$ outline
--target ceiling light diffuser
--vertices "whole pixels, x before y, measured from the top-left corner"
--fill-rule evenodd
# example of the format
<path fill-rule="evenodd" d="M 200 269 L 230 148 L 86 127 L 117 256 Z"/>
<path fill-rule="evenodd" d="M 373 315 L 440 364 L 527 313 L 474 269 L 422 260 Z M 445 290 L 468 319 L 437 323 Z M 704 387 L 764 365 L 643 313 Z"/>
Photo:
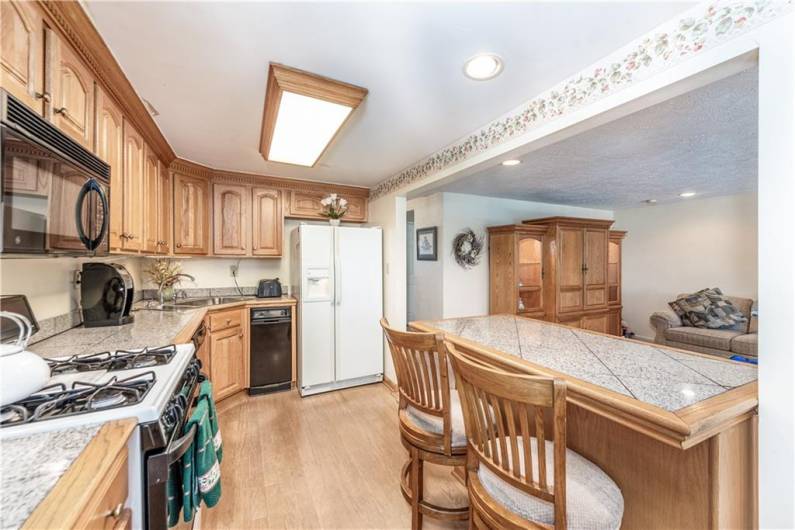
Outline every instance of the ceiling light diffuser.
<path fill-rule="evenodd" d="M 508 159 L 510 160 L 506 160 L 501 163 L 504 166 L 515 166 L 520 164 L 522 160 L 514 159 Z"/>
<path fill-rule="evenodd" d="M 315 165 L 343 125 L 367 94 L 366 89 L 278 64 L 270 63 L 263 118 L 260 151 L 266 160 L 310 167 Z"/>
<path fill-rule="evenodd" d="M 678 195 L 682 198 L 689 198 L 694 196 L 697 194 L 694 192 L 683 192 Z"/>
<path fill-rule="evenodd" d="M 503 63 L 501 58 L 495 54 L 487 53 L 476 55 L 467 60 L 464 66 L 464 72 L 466 76 L 474 80 L 487 80 L 492 79 L 501 73 L 503 67 Z"/>

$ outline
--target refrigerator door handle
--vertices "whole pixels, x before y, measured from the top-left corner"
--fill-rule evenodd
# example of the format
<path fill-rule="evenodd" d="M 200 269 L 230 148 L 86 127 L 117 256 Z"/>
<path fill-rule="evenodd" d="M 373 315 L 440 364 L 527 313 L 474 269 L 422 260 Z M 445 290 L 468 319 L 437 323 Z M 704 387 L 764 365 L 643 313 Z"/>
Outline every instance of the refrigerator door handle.
<path fill-rule="evenodd" d="M 341 261 L 339 258 L 339 232 L 334 228 L 334 243 L 335 247 L 334 252 L 334 273 L 335 283 L 334 287 L 335 293 L 335 305 L 339 306 L 341 303 L 342 294 L 341 277 Z"/>

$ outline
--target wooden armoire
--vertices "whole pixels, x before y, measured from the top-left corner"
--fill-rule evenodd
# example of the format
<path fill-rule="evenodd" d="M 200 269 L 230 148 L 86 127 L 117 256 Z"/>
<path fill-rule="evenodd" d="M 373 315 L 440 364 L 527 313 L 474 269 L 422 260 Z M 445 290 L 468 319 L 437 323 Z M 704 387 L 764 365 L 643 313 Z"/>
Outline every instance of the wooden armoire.
<path fill-rule="evenodd" d="M 525 220 L 522 224 L 489 227 L 490 277 L 490 313 L 512 313 L 616 335 L 621 335 L 621 245 L 626 232 L 609 230 L 614 221 L 565 217 L 551 217 L 539 219 Z"/>

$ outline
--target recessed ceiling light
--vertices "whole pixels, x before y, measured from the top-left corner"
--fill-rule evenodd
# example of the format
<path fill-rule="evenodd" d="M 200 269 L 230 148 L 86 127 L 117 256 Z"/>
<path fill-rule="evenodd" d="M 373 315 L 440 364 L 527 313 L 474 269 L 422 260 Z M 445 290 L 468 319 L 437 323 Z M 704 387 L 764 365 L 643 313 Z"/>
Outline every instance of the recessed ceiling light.
<path fill-rule="evenodd" d="M 366 89 L 278 64 L 270 63 L 260 146 L 260 152 L 266 160 L 311 167 L 315 165 L 341 127 L 367 94 Z"/>
<path fill-rule="evenodd" d="M 503 161 L 500 163 L 504 166 L 515 166 L 521 164 L 521 160 L 515 159 L 511 159 Z"/>
<path fill-rule="evenodd" d="M 682 198 L 689 198 L 694 196 L 697 194 L 694 192 L 683 192 L 678 195 Z"/>
<path fill-rule="evenodd" d="M 647 199 L 643 201 L 643 202 L 647 204 L 656 204 L 657 202 L 657 200 L 655 199 Z"/>
<path fill-rule="evenodd" d="M 487 80 L 492 79 L 499 75 L 503 68 L 503 63 L 501 58 L 495 54 L 489 53 L 483 53 L 474 56 L 467 60 L 464 66 L 464 72 L 466 76 L 474 80 Z"/>

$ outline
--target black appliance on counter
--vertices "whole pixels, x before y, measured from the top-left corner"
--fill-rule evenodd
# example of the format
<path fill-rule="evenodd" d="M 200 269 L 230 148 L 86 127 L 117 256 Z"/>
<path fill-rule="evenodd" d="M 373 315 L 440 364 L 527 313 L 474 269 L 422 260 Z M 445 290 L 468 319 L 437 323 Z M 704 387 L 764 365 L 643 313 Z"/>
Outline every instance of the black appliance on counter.
<path fill-rule="evenodd" d="M 81 303 L 84 327 L 116 326 L 133 322 L 132 308 L 134 292 L 134 286 L 132 277 L 123 265 L 111 263 L 99 263 L 89 262 L 83 264 L 81 276 Z"/>
<path fill-rule="evenodd" d="M 5 91 L 0 91 L 0 253 L 22 255 L 56 255 L 99 256 L 108 254 L 110 166 Z"/>
<path fill-rule="evenodd" d="M 291 311 L 290 307 L 280 307 L 276 308 L 251 308 L 250 313 L 250 395 L 267 393 L 290 389 L 292 378 L 292 334 Z"/>
<path fill-rule="evenodd" d="M 259 298 L 277 298 L 282 296 L 282 289 L 281 284 L 278 278 L 273 279 L 265 279 L 259 281 L 256 296 Z"/>

